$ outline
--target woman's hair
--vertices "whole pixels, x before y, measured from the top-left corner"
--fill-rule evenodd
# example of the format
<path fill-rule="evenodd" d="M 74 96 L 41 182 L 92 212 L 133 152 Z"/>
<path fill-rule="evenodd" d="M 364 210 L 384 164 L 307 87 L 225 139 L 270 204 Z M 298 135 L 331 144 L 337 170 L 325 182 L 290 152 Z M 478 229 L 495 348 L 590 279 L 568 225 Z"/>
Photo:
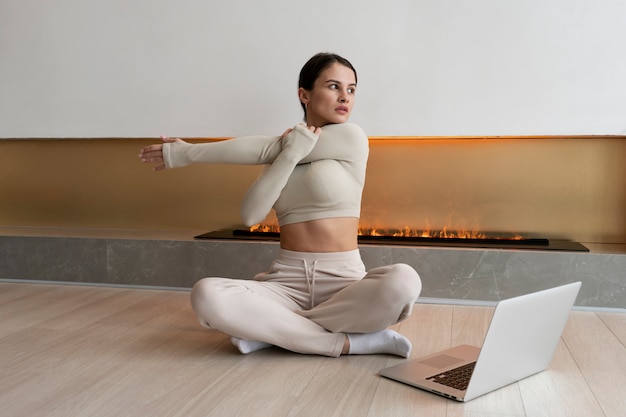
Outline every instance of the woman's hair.
<path fill-rule="evenodd" d="M 315 81 L 316 81 L 322 71 L 323 71 L 333 64 L 338 63 L 350 69 L 354 72 L 356 83 L 357 77 L 357 72 L 350 62 L 346 59 L 334 53 L 319 53 L 310 58 L 300 71 L 298 87 L 309 91 L 313 89 Z M 302 107 L 306 117 L 306 105 L 301 102 Z"/>

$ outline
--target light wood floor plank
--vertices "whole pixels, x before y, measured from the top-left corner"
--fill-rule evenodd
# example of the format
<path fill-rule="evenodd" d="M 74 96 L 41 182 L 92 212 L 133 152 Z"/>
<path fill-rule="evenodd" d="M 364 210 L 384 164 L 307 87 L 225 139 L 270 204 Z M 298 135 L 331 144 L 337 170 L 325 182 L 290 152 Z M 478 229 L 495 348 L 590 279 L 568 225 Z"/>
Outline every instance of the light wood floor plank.
<path fill-rule="evenodd" d="M 13 300 L 25 297 L 32 296 L 32 287 L 19 283 L 2 282 L 0 285 L 0 307 L 4 304 Z"/>
<path fill-rule="evenodd" d="M 603 322 L 615 335 L 620 341 L 622 345 L 626 346 L 626 326 L 623 319 L 624 314 L 616 313 L 609 313 L 603 312 L 601 313 L 597 313 L 598 316 Z"/>
<path fill-rule="evenodd" d="M 465 404 L 460 404 L 381 377 L 377 373 L 380 368 L 405 360 L 385 355 L 330 358 L 296 354 L 273 348 L 242 356 L 224 334 L 198 326 L 191 310 L 187 292 L 10 283 L 0 285 L 0 417 L 27 416 L 150 416 L 219 417 L 242 416 L 279 417 L 336 416 L 365 417 L 412 416 L 453 417 L 618 415 L 624 409 L 623 390 L 626 355 L 623 340 L 626 315 L 609 313 L 574 312 L 549 370 Z M 412 359 L 460 343 L 481 344 L 492 314 L 493 308 L 416 304 L 412 317 L 394 327 L 413 342 Z M 602 377 L 609 377 L 611 384 L 602 383 Z"/>
<path fill-rule="evenodd" d="M 626 349 L 623 344 L 595 313 L 587 314 L 583 312 L 573 311 L 563 337 L 576 363 L 607 417 L 623 417 L 626 413 Z"/>
<path fill-rule="evenodd" d="M 298 402 L 291 410 L 287 417 L 316 417 L 321 415 L 337 417 L 346 416 L 366 416 L 373 396 L 380 379 L 374 377 L 376 372 L 386 364 L 386 357 L 378 355 L 368 356 L 345 356 L 338 359 L 327 359 L 307 385 L 306 389 L 300 397 Z"/>
<path fill-rule="evenodd" d="M 521 390 L 525 408 L 528 416 L 537 417 L 582 417 L 595 416 L 600 417 L 605 415 L 575 362 L 565 343 L 561 340 L 557 347 L 554 357 L 549 367 L 546 371 L 530 377 L 518 383 Z"/>
<path fill-rule="evenodd" d="M 93 325 L 100 320 L 117 312 L 128 308 L 133 305 L 143 300 L 148 299 L 155 295 L 150 291 L 142 291 L 141 293 L 131 290 L 122 290 L 114 288 L 103 288 L 93 292 L 92 288 L 86 287 L 91 294 L 83 298 L 80 302 L 70 303 L 64 298 L 63 304 L 68 306 L 67 311 L 62 314 L 49 314 L 46 319 L 36 324 L 37 328 L 59 329 L 76 330 L 85 329 Z M 84 308 L 87 303 L 89 308 Z M 93 294 L 99 295 L 97 298 Z"/>
<path fill-rule="evenodd" d="M 368 412 L 367 417 L 412 417 L 416 415 L 425 416 L 445 416 L 448 400 L 388 379 L 381 378 L 378 384 Z M 453 306 L 415 304 L 410 321 L 409 319 L 393 327 L 411 340 L 413 347 L 411 354 L 411 359 L 431 354 L 450 347 L 451 342 Z M 401 362 L 405 359 L 389 357 L 383 367 L 390 366 Z"/>
<path fill-rule="evenodd" d="M 0 330 L 0 336 L 5 335 L 17 329 L 17 330 L 34 325 L 49 318 L 51 314 L 61 314 L 65 311 L 70 308 L 68 304 L 56 302 L 59 299 L 65 299 L 66 295 L 69 299 L 68 303 L 72 302 L 72 291 L 68 291 L 60 286 L 41 286 L 39 291 L 27 293 L 22 296 L 3 302 L 0 312 L 0 320 L 3 324 Z M 0 290 L 4 286 L 0 284 Z"/>

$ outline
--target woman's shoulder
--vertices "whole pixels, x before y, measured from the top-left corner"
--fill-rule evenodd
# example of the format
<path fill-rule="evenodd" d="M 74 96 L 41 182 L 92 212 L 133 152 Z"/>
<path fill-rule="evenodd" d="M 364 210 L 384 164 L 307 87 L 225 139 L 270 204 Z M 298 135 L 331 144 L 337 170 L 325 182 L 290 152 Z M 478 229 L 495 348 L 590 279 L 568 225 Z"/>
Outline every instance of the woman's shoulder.
<path fill-rule="evenodd" d="M 328 131 L 326 132 L 342 135 L 347 135 L 359 137 L 363 138 L 367 138 L 366 134 L 360 126 L 356 124 L 352 123 L 341 123 L 339 124 L 331 124 L 323 127 L 321 132 Z"/>
<path fill-rule="evenodd" d="M 323 126 L 320 140 L 326 143 L 334 149 L 344 155 L 345 160 L 366 160 L 369 152 L 369 141 L 367 136 L 361 127 L 352 123 L 343 123 Z"/>

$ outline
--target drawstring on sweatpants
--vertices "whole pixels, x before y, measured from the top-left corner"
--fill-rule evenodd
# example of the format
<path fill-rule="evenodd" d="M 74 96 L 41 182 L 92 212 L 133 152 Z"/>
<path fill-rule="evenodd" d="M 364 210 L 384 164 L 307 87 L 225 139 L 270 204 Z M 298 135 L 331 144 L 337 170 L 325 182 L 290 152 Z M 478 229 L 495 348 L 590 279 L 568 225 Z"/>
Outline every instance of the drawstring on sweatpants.
<path fill-rule="evenodd" d="M 315 283 L 316 267 L 318 260 L 315 260 L 312 265 L 311 272 L 309 269 L 306 259 L 303 259 L 305 274 L 307 284 L 307 288 L 309 292 L 310 296 L 310 310 L 315 306 Z"/>

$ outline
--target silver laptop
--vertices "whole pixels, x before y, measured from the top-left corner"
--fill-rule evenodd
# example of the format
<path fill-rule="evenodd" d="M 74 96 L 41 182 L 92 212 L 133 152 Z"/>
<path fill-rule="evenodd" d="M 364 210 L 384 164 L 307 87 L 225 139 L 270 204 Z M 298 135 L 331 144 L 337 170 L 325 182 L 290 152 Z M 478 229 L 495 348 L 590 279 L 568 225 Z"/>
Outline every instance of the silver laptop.
<path fill-rule="evenodd" d="M 580 281 L 570 284 L 501 301 L 497 305 L 483 343 L 482 348 L 466 345 L 456 347 L 421 358 L 407 361 L 381 370 L 379 375 L 459 401 L 468 401 L 522 379 L 546 369 L 550 363 L 582 283 Z"/>

